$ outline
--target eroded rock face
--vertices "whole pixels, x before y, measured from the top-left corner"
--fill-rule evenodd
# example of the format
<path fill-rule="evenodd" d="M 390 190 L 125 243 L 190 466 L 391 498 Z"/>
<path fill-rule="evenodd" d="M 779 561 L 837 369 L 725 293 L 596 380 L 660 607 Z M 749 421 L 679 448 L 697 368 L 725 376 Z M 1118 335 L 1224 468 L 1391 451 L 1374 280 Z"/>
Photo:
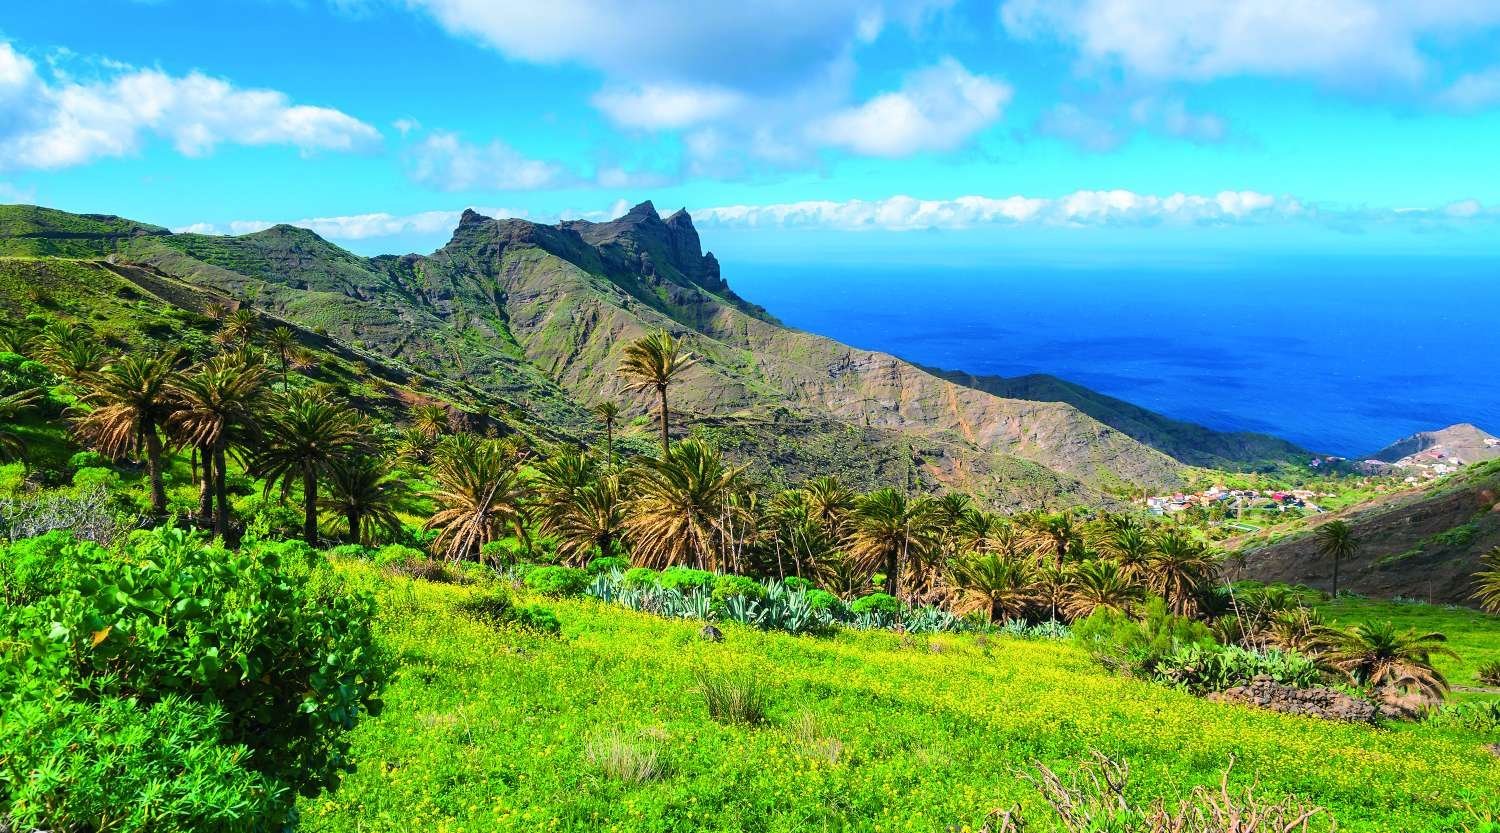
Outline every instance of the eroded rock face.
<path fill-rule="evenodd" d="M 1378 715 L 1376 707 L 1367 701 L 1356 699 L 1334 689 L 1320 687 L 1299 689 L 1278 684 L 1268 677 L 1258 677 L 1248 685 L 1236 687 L 1208 695 L 1209 700 L 1246 704 L 1280 712 L 1340 721 L 1374 723 Z"/>

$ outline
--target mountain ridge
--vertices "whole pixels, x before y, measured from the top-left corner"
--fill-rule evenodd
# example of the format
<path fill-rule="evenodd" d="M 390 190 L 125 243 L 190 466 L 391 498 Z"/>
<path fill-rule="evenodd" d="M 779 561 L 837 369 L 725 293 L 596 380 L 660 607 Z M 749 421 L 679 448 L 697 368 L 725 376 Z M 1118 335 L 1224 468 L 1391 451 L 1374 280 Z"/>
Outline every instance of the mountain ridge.
<path fill-rule="evenodd" d="M 953 487 L 1015 496 L 1040 482 L 1052 497 L 1093 500 L 1112 490 L 1179 483 L 1187 465 L 1228 459 L 1237 441 L 1194 426 L 1218 444 L 1193 457 L 1147 430 L 1121 431 L 1119 425 L 1187 425 L 1057 380 L 1072 400 L 997 396 L 995 381 L 958 374 L 968 385 L 887 354 L 863 350 L 783 326 L 770 313 L 733 293 L 684 209 L 663 219 L 648 200 L 609 222 L 566 221 L 555 226 L 464 211 L 448 243 L 429 255 L 356 256 L 308 230 L 283 225 L 235 238 L 180 233 L 119 218 L 23 207 L 0 210 L 0 254 L 37 257 L 90 256 L 153 269 L 176 280 L 208 287 L 345 342 L 513 399 L 520 409 L 582 437 L 593 433 L 585 408 L 606 398 L 624 402 L 628 416 L 644 416 L 650 401 L 627 390 L 615 369 L 624 343 L 660 326 L 684 338 L 700 361 L 674 389 L 674 409 L 691 430 L 729 432 L 746 456 L 773 449 L 798 473 L 858 462 L 860 450 L 826 442 L 824 455 L 801 459 L 777 440 L 777 432 L 810 432 L 820 437 L 856 436 L 890 466 L 904 466 L 920 488 Z M 1284 443 L 1280 463 L 1306 452 Z M 1189 461 L 1173 457 L 1141 438 L 1171 447 Z"/>

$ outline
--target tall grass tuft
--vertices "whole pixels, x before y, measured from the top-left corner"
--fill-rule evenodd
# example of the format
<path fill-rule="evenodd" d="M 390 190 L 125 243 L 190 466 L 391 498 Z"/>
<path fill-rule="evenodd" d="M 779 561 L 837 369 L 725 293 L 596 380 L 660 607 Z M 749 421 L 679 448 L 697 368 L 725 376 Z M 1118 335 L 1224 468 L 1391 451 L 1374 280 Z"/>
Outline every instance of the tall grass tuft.
<path fill-rule="evenodd" d="M 699 689 L 712 719 L 723 724 L 753 726 L 766 722 L 766 698 L 758 683 L 748 676 L 737 676 L 713 672 L 699 671 L 696 676 Z"/>
<path fill-rule="evenodd" d="M 665 771 L 659 747 L 653 743 L 633 740 L 616 731 L 611 732 L 588 743 L 585 750 L 586 758 L 608 778 L 632 785 L 647 783 L 663 777 Z"/>

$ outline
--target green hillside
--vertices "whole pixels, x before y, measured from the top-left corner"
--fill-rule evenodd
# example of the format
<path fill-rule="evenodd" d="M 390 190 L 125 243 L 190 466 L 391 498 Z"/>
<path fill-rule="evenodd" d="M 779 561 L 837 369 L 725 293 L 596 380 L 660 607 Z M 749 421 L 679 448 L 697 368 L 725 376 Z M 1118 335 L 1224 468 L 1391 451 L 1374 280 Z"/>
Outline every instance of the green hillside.
<path fill-rule="evenodd" d="M 387 604 L 380 632 L 403 663 L 387 696 L 388 712 L 357 730 L 353 747 L 363 766 L 336 795 L 304 802 L 305 829 L 318 831 L 497 830 L 931 831 L 980 829 L 989 811 L 1018 804 L 1039 830 L 1055 830 L 1036 790 L 1017 776 L 1040 762 L 1066 772 L 1097 751 L 1128 762 L 1135 799 L 1176 801 L 1197 785 L 1213 785 L 1233 758 L 1233 783 L 1274 799 L 1293 793 L 1329 809 L 1342 831 L 1422 833 L 1463 829 L 1469 803 L 1500 796 L 1500 769 L 1476 737 L 1430 725 L 1392 729 L 1336 724 L 1211 703 L 1174 690 L 1108 675 L 1068 641 L 966 636 L 843 632 L 832 638 L 791 637 L 725 624 L 722 644 L 701 641 L 697 623 L 672 621 L 591 602 L 552 602 L 563 627 L 556 638 L 476 622 L 456 608 L 474 589 L 378 579 Z M 766 695 L 766 722 L 751 728 L 711 720 L 700 691 L 704 675 L 753 678 Z M 612 774 L 602 748 L 655 756 L 657 775 L 638 784 Z M 1472 615 L 1466 626 L 1495 652 L 1493 619 Z"/>

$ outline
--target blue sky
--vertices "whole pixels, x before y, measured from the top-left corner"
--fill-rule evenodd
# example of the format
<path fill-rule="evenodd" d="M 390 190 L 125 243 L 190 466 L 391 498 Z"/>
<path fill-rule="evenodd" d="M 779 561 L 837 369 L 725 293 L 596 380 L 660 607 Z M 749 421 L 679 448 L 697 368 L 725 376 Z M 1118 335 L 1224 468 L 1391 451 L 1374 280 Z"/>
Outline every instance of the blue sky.
<path fill-rule="evenodd" d="M 738 4 L 569 0 L 214 0 L 58 0 L 9 7 L 0 19 L 0 199 L 120 214 L 173 227 L 235 233 L 280 221 L 300 222 L 359 252 L 422 251 L 441 245 L 462 207 L 540 219 L 604 216 L 647 197 L 664 210 L 686 205 L 725 259 L 795 259 L 808 252 L 885 259 L 919 248 L 939 261 L 999 254 L 1075 258 L 1129 250 L 1179 258 L 1221 251 L 1494 253 L 1500 225 L 1500 1 L 1246 0 L 1165 5 L 1149 0 L 832 0 Z"/>

